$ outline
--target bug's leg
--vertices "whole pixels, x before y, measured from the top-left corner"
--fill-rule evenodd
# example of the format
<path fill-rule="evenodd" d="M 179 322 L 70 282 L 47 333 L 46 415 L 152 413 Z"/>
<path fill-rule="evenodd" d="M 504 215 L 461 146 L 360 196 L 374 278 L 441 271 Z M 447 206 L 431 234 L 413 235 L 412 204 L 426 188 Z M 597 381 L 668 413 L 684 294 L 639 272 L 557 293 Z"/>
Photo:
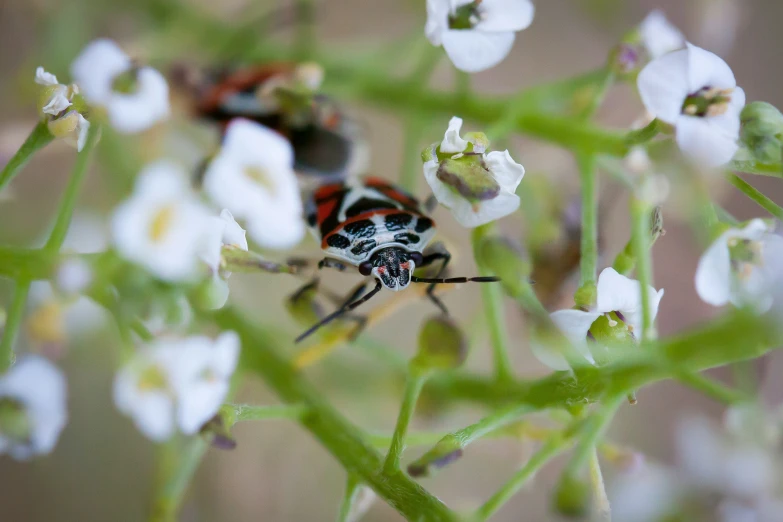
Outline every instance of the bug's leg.
<path fill-rule="evenodd" d="M 434 194 L 430 194 L 430 196 L 424 201 L 423 205 L 423 209 L 427 215 L 431 214 L 434 211 L 438 204 L 438 200 L 436 198 Z"/>
<path fill-rule="evenodd" d="M 426 267 L 438 261 L 442 261 L 441 265 L 436 273 L 435 278 L 438 279 L 442 277 L 451 259 L 451 254 L 441 247 L 441 250 L 430 253 L 423 256 L 422 267 Z M 434 289 L 438 283 L 431 283 L 426 290 L 426 295 L 441 311 L 444 315 L 448 315 L 448 311 L 444 304 L 434 293 Z"/>
<path fill-rule="evenodd" d="M 338 260 L 331 258 L 324 258 L 318 262 L 318 269 L 330 268 L 338 271 L 343 272 L 349 268 L 350 266 Z"/>
<path fill-rule="evenodd" d="M 300 301 L 304 296 L 312 291 L 317 292 L 319 289 L 320 280 L 317 276 L 301 287 L 297 289 L 294 293 L 289 296 L 289 301 L 294 304 Z"/>

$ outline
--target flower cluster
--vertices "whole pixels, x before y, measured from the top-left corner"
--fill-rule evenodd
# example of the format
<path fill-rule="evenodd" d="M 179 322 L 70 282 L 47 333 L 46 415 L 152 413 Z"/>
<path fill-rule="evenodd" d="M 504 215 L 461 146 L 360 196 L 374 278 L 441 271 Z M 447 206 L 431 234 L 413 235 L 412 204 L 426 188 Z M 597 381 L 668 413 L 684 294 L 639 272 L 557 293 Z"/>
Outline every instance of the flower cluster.
<path fill-rule="evenodd" d="M 520 199 L 515 193 L 525 173 L 524 167 L 512 159 L 508 150 L 487 152 L 489 141 L 482 133 L 468 133 L 464 139 L 459 135 L 463 120 L 454 116 L 450 121 L 443 140 L 426 149 L 423 154 L 424 166 L 424 176 L 438 202 L 450 210 L 460 224 L 471 228 L 493 221 L 516 211 L 520 204 Z"/>

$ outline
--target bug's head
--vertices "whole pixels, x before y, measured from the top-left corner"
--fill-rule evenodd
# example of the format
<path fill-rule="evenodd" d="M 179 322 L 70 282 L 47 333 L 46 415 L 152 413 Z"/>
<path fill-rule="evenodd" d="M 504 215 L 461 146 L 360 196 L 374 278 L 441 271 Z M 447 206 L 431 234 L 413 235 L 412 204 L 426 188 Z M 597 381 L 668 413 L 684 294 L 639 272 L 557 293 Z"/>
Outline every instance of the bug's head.
<path fill-rule="evenodd" d="M 372 275 L 382 283 L 388 289 L 394 291 L 401 291 L 410 284 L 412 275 L 417 264 L 421 265 L 422 259 L 421 253 L 415 252 L 409 252 L 402 248 L 396 247 L 389 247 L 377 251 L 370 259 L 359 266 L 360 274 L 367 276 Z"/>

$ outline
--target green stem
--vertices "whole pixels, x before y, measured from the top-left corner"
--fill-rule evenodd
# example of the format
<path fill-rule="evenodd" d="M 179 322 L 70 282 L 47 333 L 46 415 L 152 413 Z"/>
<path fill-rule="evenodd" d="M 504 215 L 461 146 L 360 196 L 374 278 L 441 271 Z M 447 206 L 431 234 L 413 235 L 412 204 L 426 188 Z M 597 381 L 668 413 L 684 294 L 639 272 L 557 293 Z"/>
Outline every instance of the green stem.
<path fill-rule="evenodd" d="M 549 440 L 530 458 L 526 464 L 476 511 L 474 518 L 477 522 L 482 522 L 489 519 L 493 515 L 522 488 L 526 485 L 531 478 L 544 466 L 554 458 L 569 448 L 569 439 L 559 436 Z"/>
<path fill-rule="evenodd" d="M 589 308 L 595 304 L 596 294 L 595 288 L 597 273 L 598 247 L 598 220 L 597 175 L 596 169 L 595 156 L 581 153 L 576 156 L 580 172 L 582 201 L 582 213 L 580 277 L 580 288 L 575 299 L 577 305 Z"/>
<path fill-rule="evenodd" d="M 55 252 L 59 250 L 65 240 L 81 187 L 86 176 L 92 151 L 100 133 L 100 126 L 95 124 L 90 126 L 86 143 L 81 152 L 79 152 L 68 184 L 62 198 L 53 229 L 44 249 L 49 252 Z"/>
<path fill-rule="evenodd" d="M 33 130 L 22 145 L 8 162 L 0 173 L 0 193 L 15 178 L 33 155 L 49 143 L 54 138 L 49 131 L 47 125 L 44 121 L 40 121 Z"/>
<path fill-rule="evenodd" d="M 196 436 L 188 440 L 176 456 L 169 454 L 160 459 L 163 468 L 161 472 L 162 487 L 156 498 L 150 518 L 150 522 L 176 522 L 177 515 L 189 485 L 201 461 L 209 446 L 208 442 L 202 437 Z M 163 450 L 167 452 L 176 452 L 176 439 L 167 443 Z"/>
<path fill-rule="evenodd" d="M 430 466 L 434 465 L 441 467 L 455 458 L 460 456 L 465 447 L 477 440 L 517 420 L 525 414 L 530 412 L 531 408 L 527 405 L 513 405 L 501 409 L 471 425 L 447 435 L 442 438 L 427 452 L 409 466 L 409 471 L 412 475 L 417 476 L 429 474 Z"/>
<path fill-rule="evenodd" d="M 241 404 L 226 404 L 221 409 L 229 427 L 239 422 L 272 419 L 287 419 L 300 420 L 309 410 L 307 406 L 294 404 L 288 405 L 267 405 L 261 406 Z"/>
<path fill-rule="evenodd" d="M 594 447 L 589 460 L 590 481 L 593 494 L 593 510 L 594 516 L 593 520 L 596 522 L 611 522 L 611 507 L 606 490 L 598 456 L 598 452 Z"/>
<path fill-rule="evenodd" d="M 346 486 L 344 496 L 338 513 L 337 522 L 348 522 L 353 508 L 361 489 L 361 483 L 355 475 L 349 474 L 346 481 Z"/>
<path fill-rule="evenodd" d="M 581 425 L 579 432 L 579 440 L 571 458 L 565 469 L 564 474 L 571 477 L 578 477 L 587 464 L 601 437 L 608 427 L 624 397 L 624 393 L 618 393 L 611 397 Z"/>
<path fill-rule="evenodd" d="M 773 216 L 779 220 L 783 220 L 783 209 L 769 198 L 747 182 L 735 174 L 731 173 L 728 177 L 730 182 L 752 200 Z"/>
<path fill-rule="evenodd" d="M 724 404 L 731 405 L 752 401 L 752 395 L 740 390 L 733 389 L 718 381 L 698 373 L 683 372 L 677 376 L 677 380 L 686 385 Z"/>
<path fill-rule="evenodd" d="M 646 127 L 628 132 L 625 137 L 626 144 L 629 146 L 641 145 L 646 143 L 653 139 L 660 131 L 660 121 L 654 118 Z"/>
<path fill-rule="evenodd" d="M 313 0 L 296 0 L 296 6 L 297 26 L 295 48 L 297 56 L 302 60 L 306 59 L 311 56 L 314 48 L 315 40 L 315 20 L 316 22 L 315 8 Z"/>
<path fill-rule="evenodd" d="M 503 299 L 503 290 L 501 284 L 485 284 L 481 286 L 482 299 L 487 319 L 494 359 L 496 379 L 500 381 L 513 379 L 513 373 L 511 361 L 509 355 L 509 343 L 504 312 Z M 493 224 L 489 223 L 475 228 L 472 235 L 473 253 L 479 252 L 480 245 L 483 239 L 491 234 L 493 230 Z M 486 276 L 493 275 L 481 264 L 479 258 L 476 257 L 480 276 Z"/>
<path fill-rule="evenodd" d="M 610 67 L 603 70 L 603 75 L 601 81 L 596 86 L 596 91 L 589 103 L 584 108 L 578 116 L 584 119 L 589 119 L 596 113 L 602 104 L 609 89 L 614 82 L 616 77 L 613 71 Z"/>
<path fill-rule="evenodd" d="M 2 337 L 0 344 L 0 373 L 5 372 L 11 365 L 15 359 L 14 350 L 14 345 L 23 319 L 30 286 L 30 279 L 21 278 L 16 281 L 13 300 L 10 309 L 8 310 Z"/>
<path fill-rule="evenodd" d="M 650 207 L 641 200 L 633 198 L 631 204 L 631 211 L 633 223 L 632 239 L 635 252 L 637 277 L 640 283 L 642 319 L 641 331 L 639 338 L 643 345 L 656 337 L 652 319 L 652 311 L 650 305 L 650 289 L 653 283 L 652 260 L 650 249 L 651 240 L 650 233 Z"/>
<path fill-rule="evenodd" d="M 426 382 L 428 377 L 427 373 L 417 372 L 412 368 L 407 379 L 402 403 L 390 446 L 383 467 L 384 473 L 389 474 L 399 470 L 400 466 L 400 459 L 405 447 L 405 438 L 409 424 L 413 416 L 416 403 L 423 387 Z"/>
<path fill-rule="evenodd" d="M 783 169 L 780 163 L 772 164 L 765 164 L 752 161 L 733 161 L 728 165 L 728 169 L 733 171 L 766 176 L 777 177 L 783 177 Z"/>

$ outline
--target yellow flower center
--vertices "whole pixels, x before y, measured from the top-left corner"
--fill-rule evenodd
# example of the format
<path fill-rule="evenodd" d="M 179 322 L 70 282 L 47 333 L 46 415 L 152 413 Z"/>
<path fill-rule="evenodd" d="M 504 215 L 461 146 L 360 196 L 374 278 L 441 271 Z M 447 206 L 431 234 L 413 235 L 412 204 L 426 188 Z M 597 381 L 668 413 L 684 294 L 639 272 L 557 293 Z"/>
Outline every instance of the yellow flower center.
<path fill-rule="evenodd" d="M 246 166 L 244 169 L 244 174 L 255 183 L 261 186 L 270 192 L 274 192 L 275 186 L 270 175 L 266 170 L 256 166 Z"/>
<path fill-rule="evenodd" d="M 165 390 L 167 387 L 167 381 L 166 376 L 162 369 L 156 366 L 148 366 L 140 375 L 138 381 L 138 386 L 139 390 L 146 392 L 158 390 Z"/>
<path fill-rule="evenodd" d="M 157 212 L 150 225 L 149 230 L 149 235 L 153 242 L 158 242 L 162 241 L 172 224 L 175 214 L 175 209 L 173 205 L 168 205 Z"/>

